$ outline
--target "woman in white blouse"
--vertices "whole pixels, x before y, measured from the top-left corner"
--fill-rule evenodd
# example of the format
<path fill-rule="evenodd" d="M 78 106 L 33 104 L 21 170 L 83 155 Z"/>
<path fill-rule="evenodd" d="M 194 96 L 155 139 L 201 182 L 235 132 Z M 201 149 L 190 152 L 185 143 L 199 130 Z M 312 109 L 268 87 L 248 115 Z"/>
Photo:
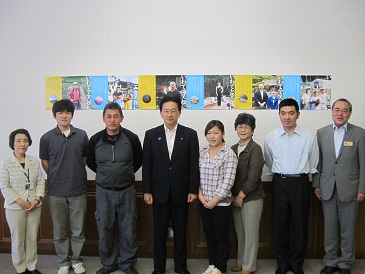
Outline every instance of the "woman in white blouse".
<path fill-rule="evenodd" d="M 10 134 L 9 139 L 9 145 L 13 152 L 10 156 L 1 161 L 0 170 L 0 184 L 1 192 L 5 200 L 4 206 L 6 210 L 6 218 L 10 229 L 12 242 L 12 260 L 17 272 L 21 274 L 26 273 L 41 274 L 36 268 L 37 258 L 37 237 L 41 213 L 41 200 L 44 195 L 44 191 L 45 185 L 38 159 L 32 156 L 26 154 L 28 148 L 32 143 L 30 135 L 28 131 L 24 129 L 17 129 Z"/>

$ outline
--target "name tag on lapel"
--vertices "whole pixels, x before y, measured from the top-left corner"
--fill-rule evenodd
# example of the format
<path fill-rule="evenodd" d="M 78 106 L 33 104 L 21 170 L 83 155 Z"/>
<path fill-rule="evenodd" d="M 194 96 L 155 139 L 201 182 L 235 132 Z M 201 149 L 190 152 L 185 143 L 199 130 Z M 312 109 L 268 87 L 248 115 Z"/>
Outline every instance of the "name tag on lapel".
<path fill-rule="evenodd" d="M 351 141 L 344 141 L 344 146 L 351 147 L 353 146 L 353 142 Z"/>

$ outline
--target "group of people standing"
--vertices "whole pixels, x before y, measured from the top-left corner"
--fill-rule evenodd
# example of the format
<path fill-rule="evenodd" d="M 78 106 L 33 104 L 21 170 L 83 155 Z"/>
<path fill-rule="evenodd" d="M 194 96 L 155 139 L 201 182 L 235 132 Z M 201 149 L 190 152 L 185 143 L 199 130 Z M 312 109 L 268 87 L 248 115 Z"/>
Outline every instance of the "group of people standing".
<path fill-rule="evenodd" d="M 86 132 L 71 125 L 75 107 L 70 100 L 60 100 L 53 104 L 52 112 L 58 126 L 41 136 L 39 154 L 42 166 L 47 174 L 48 199 L 53 225 L 54 243 L 58 258 L 58 274 L 68 274 L 71 268 L 76 274 L 86 273 L 80 253 L 85 242 L 84 229 L 87 199 L 86 165 L 96 173 L 96 208 L 95 217 L 99 234 L 99 254 L 102 266 L 96 274 L 107 274 L 119 269 L 128 274 L 138 273 L 134 267 L 137 261 L 136 227 L 137 217 L 136 195 L 134 185 L 136 171 L 142 166 L 143 199 L 153 210 L 153 234 L 154 274 L 166 273 L 166 238 L 170 220 L 174 234 L 174 269 L 176 273 L 188 274 L 186 237 L 189 204 L 198 198 L 203 226 L 207 242 L 209 264 L 203 274 L 215 274 L 226 273 L 230 253 L 229 240 L 229 221 L 232 215 L 238 240 L 237 263 L 231 270 L 243 274 L 255 272 L 259 238 L 259 226 L 265 196 L 261 179 L 264 163 L 272 176 L 274 248 L 277 259 L 277 274 L 283 274 L 290 270 L 297 274 L 301 274 L 308 242 L 308 223 L 310 194 L 309 174 L 312 174 L 314 191 L 323 206 L 325 234 L 325 265 L 320 274 L 330 274 L 337 271 L 341 274 L 349 274 L 355 259 L 355 227 L 358 204 L 365 196 L 365 130 L 348 122 L 352 112 L 351 103 L 345 99 L 334 101 L 332 108 L 333 124 L 318 130 L 317 136 L 296 124 L 300 115 L 298 102 L 290 98 L 282 100 L 279 105 L 279 115 L 282 126 L 265 135 L 264 150 L 253 139 L 256 122 L 255 117 L 247 113 L 240 113 L 235 120 L 234 126 L 239 141 L 230 148 L 224 141 L 225 131 L 223 123 L 218 120 L 212 120 L 207 124 L 204 132 L 208 145 L 200 151 L 197 131 L 177 123 L 181 114 L 181 100 L 173 96 L 164 96 L 159 103 L 160 115 L 164 124 L 146 131 L 142 148 L 138 136 L 120 125 L 125 120 L 119 103 L 109 102 L 104 108 L 102 117 L 106 127 L 88 139 Z M 14 153 L 0 163 L 0 187 L 5 200 L 6 216 L 12 236 L 12 257 L 17 273 L 41 273 L 36 269 L 37 255 L 37 236 L 44 193 L 44 182 L 38 160 L 25 153 L 32 142 L 28 130 L 18 129 L 9 135 L 9 145 Z M 340 245 L 341 255 L 337 253 Z"/>
<path fill-rule="evenodd" d="M 279 105 L 279 96 L 275 87 L 272 87 L 270 97 L 265 90 L 263 84 L 259 84 L 259 88 L 254 94 L 253 103 L 253 107 L 256 109 L 278 109 Z"/>
<path fill-rule="evenodd" d="M 324 222 L 324 245 L 325 253 L 324 260 L 325 266 L 319 274 L 330 274 L 336 272 L 343 274 L 350 274 L 355 260 L 355 227 L 359 201 L 363 201 L 365 194 L 365 130 L 348 122 L 352 112 L 352 104 L 347 100 L 342 98 L 335 101 L 332 106 L 332 117 L 333 123 L 318 130 L 316 135 L 296 124 L 300 116 L 298 103 L 293 99 L 285 99 L 279 103 L 279 115 L 282 125 L 265 136 L 264 149 L 265 163 L 269 169 L 269 173 L 273 175 L 272 184 L 274 243 L 274 249 L 277 259 L 277 269 L 275 274 L 284 274 L 290 270 L 297 274 L 304 273 L 302 269 L 306 253 L 308 241 L 308 224 L 310 197 L 309 182 L 309 174 L 312 174 L 312 185 L 315 194 L 322 203 Z"/>
<path fill-rule="evenodd" d="M 312 95 L 310 86 L 305 91 L 301 97 L 301 108 L 307 110 L 327 110 L 328 97 L 326 93 L 324 88 L 320 88 L 319 91 L 320 91 L 318 94 L 318 90 L 314 90 Z"/>
<path fill-rule="evenodd" d="M 109 102 L 113 102 L 111 101 L 118 103 L 121 107 L 123 109 L 127 110 L 131 110 L 132 108 L 132 104 L 133 96 L 131 93 L 131 88 L 129 87 L 127 88 L 125 93 L 123 93 L 120 86 L 117 86 L 114 92 L 112 91 L 110 91 L 110 95 L 108 99 Z"/>

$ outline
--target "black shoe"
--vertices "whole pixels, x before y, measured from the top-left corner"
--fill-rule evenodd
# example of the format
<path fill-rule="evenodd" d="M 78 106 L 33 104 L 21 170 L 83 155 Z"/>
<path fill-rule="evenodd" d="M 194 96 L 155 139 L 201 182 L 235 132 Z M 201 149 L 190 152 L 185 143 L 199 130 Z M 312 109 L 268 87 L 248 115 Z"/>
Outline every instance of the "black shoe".
<path fill-rule="evenodd" d="M 304 274 L 303 270 L 301 269 L 297 269 L 299 270 L 292 270 L 294 274 Z"/>
<path fill-rule="evenodd" d="M 166 272 L 164 271 L 157 271 L 155 270 L 151 273 L 154 274 L 162 274 Z"/>
<path fill-rule="evenodd" d="M 192 274 L 187 270 L 181 270 L 183 271 L 179 272 L 181 274 Z"/>
<path fill-rule="evenodd" d="M 126 270 L 124 272 L 127 274 L 138 274 L 137 270 L 134 270 L 136 269 L 132 266 L 130 267 Z"/>
<path fill-rule="evenodd" d="M 275 272 L 275 274 L 286 274 L 288 270 L 285 268 L 277 268 Z"/>
<path fill-rule="evenodd" d="M 26 273 L 35 274 L 41 274 L 41 272 L 36 269 L 32 270 L 27 270 Z"/>
<path fill-rule="evenodd" d="M 338 268 L 338 272 L 341 274 L 351 274 L 351 272 L 349 268 Z"/>
<path fill-rule="evenodd" d="M 337 271 L 338 269 L 337 267 L 327 266 L 326 266 L 321 270 L 320 274 L 331 274 Z"/>
<path fill-rule="evenodd" d="M 107 269 L 104 267 L 100 268 L 102 269 L 97 270 L 96 274 L 108 274 L 110 273 L 118 270 L 118 268 L 112 269 Z"/>

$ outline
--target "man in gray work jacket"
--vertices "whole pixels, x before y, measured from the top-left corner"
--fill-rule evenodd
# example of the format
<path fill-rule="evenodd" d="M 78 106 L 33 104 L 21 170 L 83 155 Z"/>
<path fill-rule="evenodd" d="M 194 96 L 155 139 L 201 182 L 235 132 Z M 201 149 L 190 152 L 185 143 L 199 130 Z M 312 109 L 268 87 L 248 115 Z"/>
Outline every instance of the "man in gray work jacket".
<path fill-rule="evenodd" d="M 99 254 L 103 267 L 96 272 L 96 274 L 107 274 L 119 269 L 128 274 L 135 274 L 139 273 L 133 268 L 137 259 L 136 228 L 137 210 L 135 196 L 135 189 L 133 185 L 135 181 L 135 172 L 142 166 L 142 148 L 138 136 L 120 125 L 124 118 L 120 105 L 114 102 L 110 102 L 104 107 L 103 114 L 103 118 L 106 128 L 92 136 L 88 145 L 87 152 L 87 166 L 96 173 L 96 211 L 95 215 L 99 234 Z M 117 247 L 116 234 L 117 230 L 119 234 L 119 247 L 120 259 L 118 263 L 117 256 L 118 252 Z"/>

